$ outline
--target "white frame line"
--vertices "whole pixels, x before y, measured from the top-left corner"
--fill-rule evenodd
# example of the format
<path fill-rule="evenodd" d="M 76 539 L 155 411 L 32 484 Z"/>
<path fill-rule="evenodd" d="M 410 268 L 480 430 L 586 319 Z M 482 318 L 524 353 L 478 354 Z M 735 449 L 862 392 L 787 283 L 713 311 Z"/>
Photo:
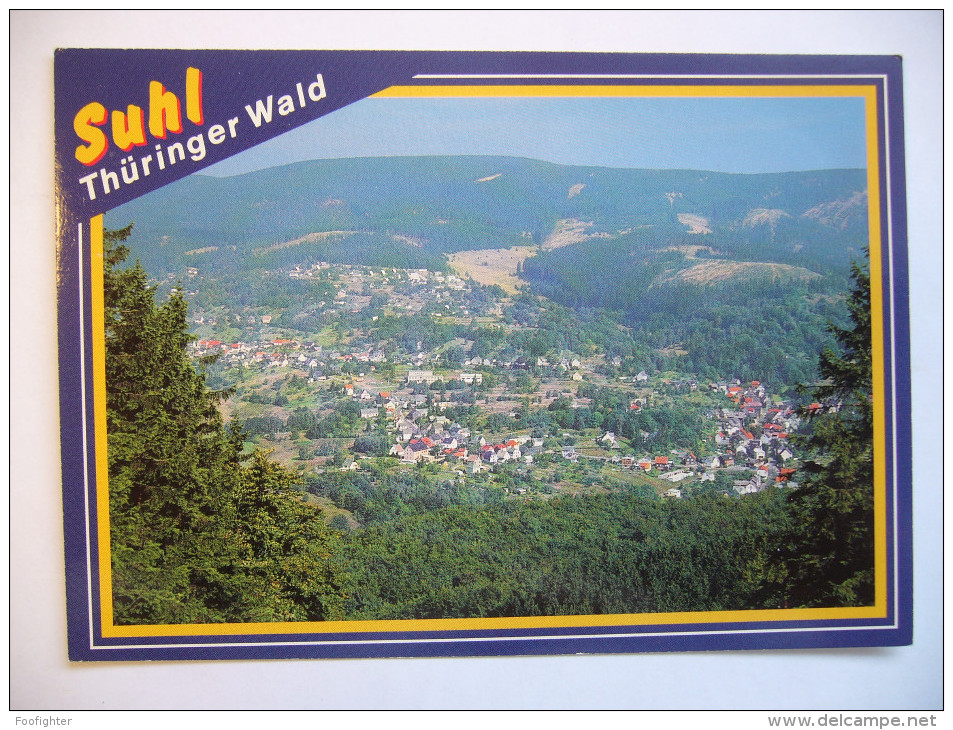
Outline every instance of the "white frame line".
<path fill-rule="evenodd" d="M 88 427 L 87 421 L 85 351 L 82 223 L 78 227 L 79 254 L 80 334 L 84 462 L 83 467 L 86 518 L 88 601 L 90 628 L 90 650 L 135 649 L 216 648 L 271 646 L 313 646 L 439 643 L 617 638 L 699 636 L 744 634 L 748 635 L 826 631 L 884 630 L 897 628 L 899 619 L 899 557 L 897 547 L 899 523 L 897 504 L 899 487 L 897 464 L 896 322 L 895 305 L 890 154 L 888 77 L 884 74 L 780 74 L 776 76 L 732 74 L 694 75 L 690 79 L 711 79 L 724 78 L 781 80 L 786 78 L 797 79 L 874 79 L 882 81 L 884 148 L 884 176 L 886 196 L 886 231 L 881 231 L 889 268 L 890 292 L 889 316 L 891 371 L 891 424 L 893 463 L 893 542 L 891 546 L 894 566 L 893 623 L 888 625 L 719 630 L 711 631 L 601 634 L 379 639 L 278 642 L 232 642 L 205 644 L 155 644 L 95 646 L 94 641 L 94 617 L 92 595 L 92 546 L 90 535 L 88 453 L 87 449 Z M 687 79 L 675 74 L 538 74 L 534 75 L 514 74 L 418 74 L 412 78 L 429 80 L 444 79 Z"/>

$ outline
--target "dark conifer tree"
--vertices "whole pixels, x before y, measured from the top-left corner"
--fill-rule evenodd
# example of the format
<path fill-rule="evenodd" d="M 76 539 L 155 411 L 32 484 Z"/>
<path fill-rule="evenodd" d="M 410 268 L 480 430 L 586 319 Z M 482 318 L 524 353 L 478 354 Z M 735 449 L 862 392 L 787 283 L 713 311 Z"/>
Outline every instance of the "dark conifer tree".
<path fill-rule="evenodd" d="M 852 274 L 853 287 L 848 299 L 851 324 L 848 328 L 830 327 L 839 347 L 821 352 L 819 369 L 823 384 L 814 390 L 815 404 L 809 409 L 812 431 L 804 444 L 811 456 L 804 464 L 800 486 L 790 497 L 794 529 L 782 551 L 781 561 L 786 575 L 788 604 L 794 606 L 856 606 L 872 604 L 874 599 L 873 454 L 873 421 L 870 280 L 866 269 L 855 264 Z"/>
<path fill-rule="evenodd" d="M 293 492 L 293 475 L 256 454 L 250 466 L 244 466 L 240 431 L 227 428 L 218 409 L 221 395 L 209 391 L 187 354 L 186 300 L 177 292 L 160 304 L 142 266 L 120 268 L 129 252 L 121 242 L 130 235 L 131 227 L 105 234 L 104 290 L 110 523 L 114 619 L 118 624 L 228 622 L 305 619 L 316 620 L 335 617 L 340 593 L 330 565 L 331 534 L 316 511 L 304 505 Z"/>

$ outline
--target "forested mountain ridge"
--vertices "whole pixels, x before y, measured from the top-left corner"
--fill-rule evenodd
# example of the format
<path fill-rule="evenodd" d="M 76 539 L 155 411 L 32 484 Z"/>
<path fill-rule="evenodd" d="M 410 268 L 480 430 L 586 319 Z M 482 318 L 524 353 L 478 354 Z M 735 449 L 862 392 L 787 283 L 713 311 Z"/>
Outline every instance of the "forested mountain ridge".
<path fill-rule="evenodd" d="M 437 156 L 339 159 L 302 162 L 226 178 L 193 175 L 110 212 L 107 223 L 116 227 L 137 224 L 132 253 L 155 277 L 181 279 L 200 273 L 207 283 L 216 279 L 224 297 L 240 294 L 244 306 L 267 306 L 261 296 L 278 273 L 322 263 L 447 271 L 488 283 L 507 276 L 509 281 L 575 310 L 604 310 L 629 329 L 636 340 L 655 351 L 683 355 L 676 368 L 708 377 L 772 378 L 790 384 L 812 379 L 817 353 L 827 343 L 826 322 L 843 323 L 842 301 L 851 262 L 862 257 L 867 240 L 866 171 L 854 169 L 745 175 L 686 170 L 647 170 L 568 166 L 521 158 L 478 156 Z M 286 320 L 308 309 L 304 302 Z"/>
<path fill-rule="evenodd" d="M 287 256 L 355 264 L 441 267 L 446 252 L 544 243 L 562 220 L 583 221 L 586 239 L 633 236 L 651 249 L 698 243 L 735 259 L 846 269 L 866 238 L 865 170 L 830 170 L 746 175 L 686 170 L 644 170 L 560 165 L 522 158 L 479 156 L 437 156 L 338 159 L 301 162 L 226 178 L 193 175 L 114 210 L 116 224 L 135 220 L 139 239 L 147 244 L 135 252 L 149 270 L 172 270 L 184 265 L 230 266 L 250 256 L 280 265 Z"/>
<path fill-rule="evenodd" d="M 870 593 L 869 433 L 838 422 L 818 423 L 811 455 L 784 448 L 795 423 L 794 387 L 821 377 L 837 384 L 840 362 L 866 364 L 855 390 L 868 403 L 870 330 L 857 315 L 870 309 L 866 281 L 854 269 L 855 291 L 849 295 L 849 261 L 865 256 L 867 207 L 863 170 L 738 176 L 688 171 L 643 171 L 569 167 L 521 159 L 433 157 L 303 163 L 225 179 L 194 176 L 110 213 L 110 225 L 137 225 L 128 247 L 148 268 L 117 269 L 126 251 L 106 256 L 112 335 L 110 456 L 115 602 L 126 622 L 410 618 L 769 608 L 790 605 L 865 605 Z M 477 252 L 470 266 L 499 266 L 496 252 L 511 246 L 519 284 L 508 291 L 449 267 L 448 252 Z M 787 495 L 802 458 L 808 480 L 794 511 Z M 827 477 L 825 448 L 851 478 L 842 484 Z M 840 546 L 839 505 L 850 504 L 849 542 Z M 170 427 L 170 416 L 186 408 L 193 431 Z M 267 451 L 294 465 L 300 480 L 264 458 Z M 203 387 L 206 372 L 215 390 L 233 394 L 227 407 Z M 802 546 L 818 524 L 828 525 L 805 553 Z M 224 426 L 218 407 L 248 424 Z M 178 387 L 153 386 L 169 370 Z M 186 367 L 189 354 L 201 363 L 198 374 Z"/>

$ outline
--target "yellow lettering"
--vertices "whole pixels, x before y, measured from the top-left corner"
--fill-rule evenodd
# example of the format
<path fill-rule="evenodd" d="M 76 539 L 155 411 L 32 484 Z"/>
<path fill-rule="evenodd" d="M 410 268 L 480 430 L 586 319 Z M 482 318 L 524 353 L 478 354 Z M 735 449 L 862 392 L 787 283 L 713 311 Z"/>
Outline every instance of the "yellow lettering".
<path fill-rule="evenodd" d="M 156 81 L 150 81 L 149 122 L 149 131 L 156 138 L 165 139 L 167 131 L 178 133 L 182 132 L 181 111 L 180 101 L 176 95 L 166 90 L 162 83 Z"/>
<path fill-rule="evenodd" d="M 188 67 L 186 74 L 186 113 L 189 120 L 198 125 L 202 125 L 204 120 L 203 112 L 202 89 L 202 73 L 199 69 Z"/>
<path fill-rule="evenodd" d="M 145 122 L 145 116 L 141 107 L 129 105 L 125 114 L 119 111 L 112 111 L 112 135 L 115 143 L 122 151 L 128 151 L 134 146 L 141 146 L 146 144 Z"/>
<path fill-rule="evenodd" d="M 101 160 L 108 150 L 109 142 L 106 134 L 99 128 L 109 122 L 110 112 L 100 102 L 91 102 L 78 111 L 74 118 L 74 129 L 79 139 L 86 143 L 77 147 L 75 154 L 77 160 L 87 166 L 92 166 Z M 148 130 L 154 138 L 165 139 L 168 132 L 179 133 L 183 131 L 181 102 L 177 95 L 168 91 L 160 81 L 150 81 L 149 88 Z M 146 114 L 141 106 L 129 105 L 125 113 L 116 109 L 111 113 L 113 141 L 120 150 L 127 152 L 135 146 L 142 146 L 147 143 L 146 126 Z M 186 117 L 196 125 L 204 125 L 204 113 L 202 93 L 203 75 L 199 69 L 190 67 L 186 70 L 185 91 Z M 217 124 L 215 138 L 209 137 L 213 144 L 219 144 L 224 138 L 224 128 Z M 200 159 L 204 156 L 204 151 L 198 148 L 198 142 L 190 144 L 190 151 Z M 237 118 L 229 121 L 229 128 L 234 138 Z M 161 168 L 163 162 L 157 157 Z"/>
<path fill-rule="evenodd" d="M 108 141 L 106 135 L 97 127 L 106 123 L 107 119 L 107 110 L 103 105 L 97 102 L 91 102 L 78 111 L 74 119 L 74 129 L 79 138 L 89 144 L 78 146 L 75 153 L 76 159 L 84 165 L 89 166 L 96 164 L 105 154 L 108 148 Z"/>

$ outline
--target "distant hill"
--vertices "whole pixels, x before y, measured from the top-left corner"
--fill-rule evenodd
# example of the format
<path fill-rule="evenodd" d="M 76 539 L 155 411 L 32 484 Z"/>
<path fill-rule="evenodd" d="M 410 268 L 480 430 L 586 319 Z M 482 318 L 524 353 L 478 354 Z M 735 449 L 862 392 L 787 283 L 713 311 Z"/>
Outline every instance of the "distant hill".
<path fill-rule="evenodd" d="M 205 296 L 213 302 L 227 289 L 244 301 L 259 301 L 272 281 L 264 271 L 319 262 L 439 270 L 448 268 L 515 293 L 521 286 L 575 310 L 600 309 L 628 328 L 635 341 L 669 360 L 666 366 L 712 378 L 734 376 L 793 384 L 816 379 L 816 354 L 830 342 L 827 322 L 844 322 L 849 263 L 863 258 L 867 237 L 866 173 L 860 169 L 744 175 L 684 170 L 645 170 L 566 166 L 516 157 L 349 158 L 306 162 L 225 178 L 195 175 L 118 208 L 106 217 L 110 228 L 135 223 L 131 250 L 153 276 L 182 275 L 187 267 L 198 268 L 206 281 L 218 280 Z"/>
<path fill-rule="evenodd" d="M 193 175 L 109 212 L 106 224 L 117 228 L 135 221 L 135 254 L 150 271 L 175 270 L 191 265 L 232 268 L 271 266 L 319 260 L 378 265 L 443 267 L 446 253 L 536 244 L 554 248 L 570 243 L 626 240 L 648 250 L 702 244 L 717 258 L 784 264 L 815 270 L 832 267 L 843 270 L 866 241 L 865 171 L 857 169 L 746 175 L 684 170 L 642 170 L 558 165 L 519 157 L 437 156 L 343 159 L 308 161 L 227 178 Z"/>

